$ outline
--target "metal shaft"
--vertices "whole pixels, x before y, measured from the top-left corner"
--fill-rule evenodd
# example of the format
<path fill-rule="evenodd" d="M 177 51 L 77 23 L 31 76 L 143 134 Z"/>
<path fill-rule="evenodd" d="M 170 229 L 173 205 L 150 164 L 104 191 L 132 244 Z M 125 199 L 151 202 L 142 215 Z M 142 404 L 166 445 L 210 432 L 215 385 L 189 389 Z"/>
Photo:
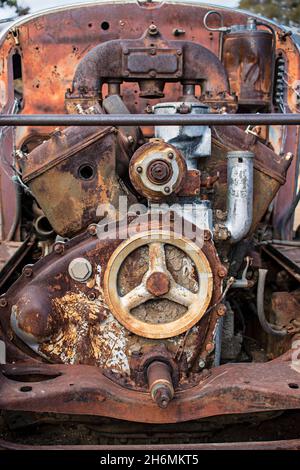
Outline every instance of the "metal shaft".
<path fill-rule="evenodd" d="M 4 114 L 0 115 L 0 126 L 70 126 L 74 125 L 83 126 L 112 126 L 149 125 L 193 125 L 197 126 L 224 125 L 257 125 L 261 124 L 272 125 L 300 125 L 300 113 L 298 114 L 210 114 L 198 115 L 194 114 L 158 115 L 134 114 L 122 115 L 118 114 L 112 115 L 105 114 L 91 115 L 64 115 L 60 114 L 20 115 Z"/>
<path fill-rule="evenodd" d="M 148 382 L 150 394 L 153 401 L 161 408 L 166 408 L 172 399 L 174 395 L 174 390 L 170 371 L 170 367 L 166 363 L 158 361 L 154 361 L 148 366 L 147 373 Z"/>

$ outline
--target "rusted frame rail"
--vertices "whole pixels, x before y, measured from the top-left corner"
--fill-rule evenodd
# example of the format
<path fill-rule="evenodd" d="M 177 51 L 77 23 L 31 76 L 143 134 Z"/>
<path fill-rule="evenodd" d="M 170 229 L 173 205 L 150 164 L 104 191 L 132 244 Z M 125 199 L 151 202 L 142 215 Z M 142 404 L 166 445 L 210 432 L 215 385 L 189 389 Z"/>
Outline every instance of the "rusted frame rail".
<path fill-rule="evenodd" d="M 150 125 L 197 125 L 201 126 L 206 125 L 224 126 L 231 125 L 300 125 L 300 113 L 290 114 L 274 114 L 214 114 L 196 115 L 190 114 L 180 115 L 149 115 L 145 114 L 111 115 L 106 114 L 88 115 L 39 114 L 29 115 L 18 115 L 4 114 L 0 115 L 0 126 L 70 126 L 74 125 L 79 126 L 113 126 Z"/>

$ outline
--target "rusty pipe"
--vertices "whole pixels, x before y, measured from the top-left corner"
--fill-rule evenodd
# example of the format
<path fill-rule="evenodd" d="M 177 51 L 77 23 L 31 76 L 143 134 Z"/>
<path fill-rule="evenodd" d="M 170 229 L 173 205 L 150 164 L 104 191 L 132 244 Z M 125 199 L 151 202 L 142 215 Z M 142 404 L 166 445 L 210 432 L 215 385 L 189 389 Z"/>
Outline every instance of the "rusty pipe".
<path fill-rule="evenodd" d="M 48 238 L 54 235 L 54 231 L 50 223 L 44 213 L 36 218 L 33 225 L 38 235 L 43 238 Z"/>
<path fill-rule="evenodd" d="M 140 73 L 129 73 L 129 67 L 124 67 L 124 56 L 128 58 L 129 62 L 133 50 L 137 48 L 146 49 L 150 49 L 150 44 L 154 44 L 151 48 L 161 47 L 162 38 L 159 34 L 154 38 L 148 34 L 148 29 L 141 38 L 133 39 L 117 39 L 105 42 L 96 46 L 87 53 L 79 63 L 75 72 L 72 85 L 72 90 L 68 90 L 66 98 L 79 96 L 100 97 L 103 83 L 116 80 L 123 81 L 129 80 L 138 82 L 142 79 L 150 80 L 152 76 L 142 77 Z M 227 74 L 222 63 L 213 52 L 201 45 L 188 41 L 181 41 L 177 40 L 169 41 L 164 40 L 164 49 L 169 52 L 170 67 L 173 63 L 176 57 L 171 57 L 174 50 L 177 51 L 177 60 L 178 56 L 182 57 L 182 71 L 177 70 L 177 74 L 165 74 L 159 70 L 157 70 L 163 83 L 169 81 L 184 81 L 191 80 L 195 83 L 205 83 L 205 90 L 212 91 L 217 94 L 229 92 L 229 84 Z M 139 61 L 147 60 L 141 57 Z"/>
<path fill-rule="evenodd" d="M 266 333 L 274 336 L 283 337 L 287 335 L 288 333 L 286 330 L 278 328 L 274 325 L 268 322 L 265 315 L 264 304 L 264 300 L 265 286 L 266 278 L 268 271 L 267 269 L 259 269 L 258 272 L 257 298 L 257 312 L 259 321 L 262 328 Z"/>
<path fill-rule="evenodd" d="M 228 193 L 228 215 L 227 220 L 224 225 L 230 233 L 230 238 L 231 242 L 238 242 L 246 236 L 250 229 L 252 224 L 253 210 L 253 167 L 254 153 L 247 151 L 232 151 L 227 153 L 227 171 Z"/>
<path fill-rule="evenodd" d="M 148 384 L 151 397 L 154 402 L 161 408 L 166 408 L 172 399 L 174 395 L 174 389 L 171 374 L 170 366 L 163 362 L 158 361 L 154 361 L 148 366 L 147 373 Z"/>

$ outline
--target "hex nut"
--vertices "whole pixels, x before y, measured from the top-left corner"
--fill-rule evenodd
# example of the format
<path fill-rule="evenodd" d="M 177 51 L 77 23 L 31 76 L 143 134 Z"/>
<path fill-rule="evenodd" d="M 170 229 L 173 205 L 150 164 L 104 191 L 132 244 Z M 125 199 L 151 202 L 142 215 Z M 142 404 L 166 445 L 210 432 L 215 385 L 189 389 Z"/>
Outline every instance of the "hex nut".
<path fill-rule="evenodd" d="M 70 263 L 68 269 L 69 274 L 72 279 L 79 282 L 84 282 L 88 280 L 91 276 L 92 274 L 92 266 L 88 259 L 82 258 L 74 258 Z"/>

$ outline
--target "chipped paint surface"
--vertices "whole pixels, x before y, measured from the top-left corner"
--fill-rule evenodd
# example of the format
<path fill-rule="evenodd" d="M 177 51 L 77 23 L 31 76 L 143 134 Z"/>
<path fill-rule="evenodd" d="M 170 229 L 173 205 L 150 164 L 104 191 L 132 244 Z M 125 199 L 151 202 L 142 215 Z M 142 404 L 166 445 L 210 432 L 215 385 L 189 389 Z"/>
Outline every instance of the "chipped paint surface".
<path fill-rule="evenodd" d="M 67 292 L 62 298 L 57 298 L 53 299 L 53 310 L 55 313 L 49 317 L 49 322 L 55 322 L 59 319 L 60 326 L 58 332 L 55 336 L 51 337 L 49 341 L 40 345 L 39 351 L 56 362 L 58 360 L 64 363 L 73 364 L 95 364 L 100 367 L 105 368 L 107 367 L 116 372 L 129 372 L 128 361 L 124 351 L 127 343 L 125 330 L 112 315 L 106 306 L 100 295 L 96 301 L 91 301 L 82 293 Z"/>

